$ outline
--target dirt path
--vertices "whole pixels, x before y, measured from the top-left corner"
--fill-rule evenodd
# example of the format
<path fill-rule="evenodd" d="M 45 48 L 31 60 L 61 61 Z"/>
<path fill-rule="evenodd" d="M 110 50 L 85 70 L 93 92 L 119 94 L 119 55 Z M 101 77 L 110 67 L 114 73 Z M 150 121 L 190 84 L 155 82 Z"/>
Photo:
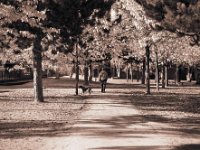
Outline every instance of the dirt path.
<path fill-rule="evenodd" d="M 196 150 L 200 148 L 200 135 L 196 134 L 189 134 L 180 132 L 175 129 L 171 124 L 161 123 L 146 121 L 143 116 L 141 111 L 139 111 L 132 105 L 130 101 L 126 99 L 127 94 L 123 95 L 116 93 L 110 92 L 112 93 L 108 93 L 100 95 L 94 95 L 88 100 L 89 108 L 82 114 L 80 118 L 70 131 L 70 135 L 68 136 L 54 139 L 39 149 L 44 150 L 108 150 L 172 150 Z"/>

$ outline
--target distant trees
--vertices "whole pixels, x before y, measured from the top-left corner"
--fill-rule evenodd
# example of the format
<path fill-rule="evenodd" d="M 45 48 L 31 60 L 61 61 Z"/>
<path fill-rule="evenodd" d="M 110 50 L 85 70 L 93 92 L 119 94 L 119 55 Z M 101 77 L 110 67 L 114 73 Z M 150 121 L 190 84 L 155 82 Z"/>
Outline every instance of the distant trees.
<path fill-rule="evenodd" d="M 123 8 L 127 10 L 131 15 L 133 19 L 133 24 L 135 28 L 134 30 L 136 34 L 135 39 L 139 39 L 138 40 L 140 44 L 143 48 L 147 48 L 146 46 L 150 47 L 150 52 L 157 62 L 157 67 L 159 62 L 166 68 L 162 70 L 163 74 L 163 80 L 164 78 L 164 70 L 166 70 L 167 61 L 175 62 L 176 59 L 180 57 L 183 52 L 186 53 L 183 47 L 179 43 L 179 39 L 181 42 L 181 37 L 185 37 L 187 42 L 190 36 L 190 42 L 185 47 L 189 51 L 192 49 L 190 45 L 194 46 L 195 45 L 199 46 L 199 17 L 200 5 L 199 1 L 170 1 L 166 0 L 162 1 L 156 0 L 134 0 L 136 1 L 121 0 Z M 169 44 L 170 38 L 173 38 L 173 42 Z M 166 31 L 171 31 L 166 35 L 164 35 Z M 178 56 L 173 58 L 169 56 L 177 55 Z M 184 57 L 180 60 L 184 60 L 186 58 Z M 170 44 L 174 46 L 169 47 Z M 151 53 L 154 51 L 156 53 Z M 158 71 L 156 74 L 158 75 Z M 147 92 L 148 94 L 148 87 Z M 176 35 L 173 34 L 176 33 Z M 145 69 L 148 70 L 148 68 Z"/>
<path fill-rule="evenodd" d="M 90 36 L 85 36 L 89 38 L 85 40 L 87 44 L 87 48 L 89 49 L 89 56 L 90 56 L 92 60 L 99 61 L 103 61 L 111 59 L 112 66 L 117 69 L 118 75 L 120 74 L 120 67 L 122 67 L 122 63 L 127 61 L 131 59 L 127 57 L 129 57 L 134 56 L 134 60 L 137 56 L 140 57 L 140 51 L 139 53 L 140 48 L 138 43 L 136 40 L 135 35 L 137 34 L 135 31 L 135 27 L 133 23 L 133 19 L 130 14 L 126 9 L 124 9 L 121 2 L 118 1 L 112 5 L 111 10 L 110 12 L 106 14 L 103 18 L 99 19 L 96 20 L 96 24 L 92 27 L 88 26 L 84 29 L 85 33 L 89 33 Z M 127 54 L 123 52 L 127 50 Z"/>

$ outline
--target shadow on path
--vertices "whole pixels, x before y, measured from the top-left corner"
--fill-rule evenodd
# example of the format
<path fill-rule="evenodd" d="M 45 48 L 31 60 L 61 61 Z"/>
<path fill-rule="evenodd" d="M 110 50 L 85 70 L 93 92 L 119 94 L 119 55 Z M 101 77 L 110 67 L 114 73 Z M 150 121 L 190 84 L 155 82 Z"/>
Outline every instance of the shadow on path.
<path fill-rule="evenodd" d="M 168 148 L 165 146 L 119 146 L 117 147 L 106 147 L 94 148 L 88 149 L 91 150 L 171 150 L 170 147 Z"/>
<path fill-rule="evenodd" d="M 71 135 L 74 139 L 78 139 L 88 145 L 87 146 L 83 144 L 83 150 L 87 149 L 96 150 L 100 149 L 105 150 L 162 150 L 172 150 L 174 145 L 181 145 L 189 139 L 194 139 L 193 143 L 194 142 L 198 141 L 200 131 L 198 126 L 200 121 L 195 118 L 194 119 L 193 123 L 191 118 L 190 122 L 187 117 L 183 120 L 177 119 L 175 123 L 177 123 L 176 127 L 172 126 L 173 121 L 162 116 L 154 116 L 150 114 L 143 114 L 141 110 L 138 111 L 130 100 L 132 98 L 131 95 L 126 92 L 121 92 L 119 95 L 114 92 L 109 92 L 104 95 L 97 95 L 99 96 L 92 95 L 88 100 L 89 108 L 82 116 L 71 131 L 70 129 Z M 144 100 L 137 97 L 135 100 L 139 102 Z M 175 143 L 173 142 L 177 140 L 180 142 Z M 152 103 L 150 101 L 148 104 Z M 184 135 L 184 138 L 181 137 Z M 144 105 L 144 107 L 148 105 Z"/>
<path fill-rule="evenodd" d="M 200 150 L 200 144 L 190 144 L 186 145 L 183 145 L 175 147 L 173 150 Z"/>

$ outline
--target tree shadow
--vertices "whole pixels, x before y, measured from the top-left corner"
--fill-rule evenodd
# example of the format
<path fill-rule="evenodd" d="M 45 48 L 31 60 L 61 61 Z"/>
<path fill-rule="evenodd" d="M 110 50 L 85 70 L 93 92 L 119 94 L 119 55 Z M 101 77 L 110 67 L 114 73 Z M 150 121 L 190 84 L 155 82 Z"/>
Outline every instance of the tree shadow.
<path fill-rule="evenodd" d="M 113 147 L 103 147 L 95 148 L 91 148 L 91 150 L 106 150 L 104 149 L 109 150 L 198 150 L 200 149 L 200 145 L 198 144 L 191 144 L 187 145 L 183 145 L 173 148 L 173 149 L 169 146 L 170 147 L 164 146 L 129 146 Z"/>
<path fill-rule="evenodd" d="M 63 108 L 61 107 L 51 108 L 54 104 L 53 102 L 50 107 L 44 108 L 46 104 L 40 106 L 36 106 L 31 109 L 27 109 L 19 106 L 19 108 L 14 108 L 11 110 L 2 110 L 1 114 L 0 127 L 0 138 L 4 139 L 6 138 L 15 139 L 29 137 L 34 137 L 38 136 L 43 137 L 56 137 L 65 136 L 69 133 L 68 129 L 69 130 L 76 120 L 81 112 L 84 110 L 84 106 L 83 108 L 84 103 L 78 103 L 74 102 L 75 106 L 70 104 L 70 105 L 66 104 Z M 5 116 L 1 115 L 5 112 Z M 11 114 L 13 115 L 9 118 L 10 113 Z M 28 115 L 28 119 L 26 115 L 26 113 Z M 40 118 L 39 115 L 43 115 Z"/>
<path fill-rule="evenodd" d="M 0 102 L 16 102 L 16 103 L 20 101 L 26 102 L 30 102 L 34 100 L 33 99 L 32 97 L 18 97 L 4 96 L 0 96 Z"/>
<path fill-rule="evenodd" d="M 150 95 L 141 95 L 140 93 L 134 92 L 131 98 L 130 98 L 134 105 L 135 105 L 141 109 L 143 110 L 165 111 L 177 111 L 186 113 L 190 113 L 199 114 L 200 112 L 200 99 L 199 95 L 194 94 L 194 95 L 189 93 L 189 94 L 182 92 L 184 93 L 170 93 L 166 91 L 167 92 L 156 92 Z M 140 99 L 140 101 L 137 100 Z"/>
<path fill-rule="evenodd" d="M 46 88 L 67 88 L 65 89 L 71 88 L 75 88 L 75 79 L 62 78 L 58 79 L 48 78 L 43 78 L 43 86 Z M 33 86 L 33 81 L 29 80 L 30 81 L 23 81 L 19 83 L 17 82 L 9 83 L 5 82 L 2 86 L 0 83 L 0 88 L 4 89 L 9 87 L 10 88 L 14 89 L 23 88 L 32 88 Z M 140 89 L 144 88 L 144 85 L 138 84 L 122 84 L 108 83 L 107 85 L 107 89 L 125 88 L 126 89 L 131 88 L 135 89 L 134 88 Z M 98 82 L 91 82 L 91 87 L 94 88 L 100 88 L 100 83 Z M 84 84 L 84 82 L 85 81 L 81 80 L 79 82 L 80 86 L 82 84 Z"/>
<path fill-rule="evenodd" d="M 0 93 L 4 93 L 11 92 L 7 90 L 3 90 L 1 91 L 0 92 Z"/>
<path fill-rule="evenodd" d="M 192 117 L 180 118 L 182 119 L 178 118 L 170 119 L 163 116 L 155 115 L 145 115 L 144 117 L 146 121 L 152 122 L 163 123 L 170 124 L 174 126 L 176 128 L 163 128 L 162 130 L 170 131 L 174 132 L 185 133 L 189 135 L 200 135 L 200 128 L 199 126 L 200 122 L 200 118 L 198 117 Z"/>
<path fill-rule="evenodd" d="M 177 125 L 181 128 L 170 128 L 166 127 L 158 128 L 158 130 L 155 126 L 154 128 L 142 128 L 142 130 L 138 130 L 138 129 L 134 130 L 130 128 L 131 125 L 140 126 L 144 125 L 144 127 L 150 122 L 169 123 L 171 123 L 171 121 L 163 118 L 161 117 L 155 119 L 155 116 L 151 116 L 151 115 L 147 116 L 139 115 L 125 115 L 127 116 L 110 117 L 112 118 L 104 119 L 82 119 L 77 122 L 84 125 L 80 127 L 75 127 L 74 131 L 80 133 L 81 135 L 88 136 L 94 138 L 100 137 L 105 138 L 146 138 L 150 135 L 159 134 L 157 135 L 162 134 L 172 136 L 182 136 L 184 132 L 185 133 L 189 134 L 186 136 L 193 135 L 199 135 L 200 133 L 200 128 L 198 127 L 199 123 L 195 122 L 194 127 L 195 128 L 192 128 L 193 124 L 188 123 L 187 119 L 185 119 L 185 123 L 181 122 Z M 190 125 L 190 129 L 186 128 Z M 150 117 L 151 119 L 147 118 Z M 95 126 L 98 125 L 97 127 Z"/>
<path fill-rule="evenodd" d="M 0 120 L 0 138 L 21 138 L 35 136 L 62 136 L 70 133 L 71 131 L 68 130 L 67 121 L 69 120 L 32 120 L 28 121 L 24 120 L 6 120 L 2 119 L 4 120 Z M 139 116 L 121 116 L 113 118 L 105 119 L 86 120 L 82 120 L 81 123 L 86 124 L 90 124 L 90 125 L 98 123 L 99 124 L 111 126 L 115 128 L 115 129 L 119 129 L 119 131 L 113 131 L 108 128 L 108 132 L 106 134 L 100 129 L 102 128 L 88 127 L 82 128 L 75 131 L 76 132 L 79 130 L 84 131 L 84 134 L 88 136 L 107 136 L 114 137 L 112 136 L 126 137 L 130 136 L 130 131 L 120 131 L 120 128 L 126 127 L 130 124 L 135 123 L 139 123 L 143 122 L 143 119 Z M 109 105 L 112 107 L 116 107 L 117 110 L 119 106 L 115 106 L 120 104 L 120 107 L 130 107 L 130 102 L 128 101 L 121 101 L 119 100 L 123 97 L 119 97 L 116 95 L 112 96 L 108 97 L 114 100 L 108 103 L 104 103 L 95 101 L 91 101 L 97 96 L 91 97 L 90 97 L 86 103 L 82 99 L 82 97 L 78 97 L 81 99 L 75 100 L 69 100 L 68 103 L 73 104 L 79 103 L 84 104 L 86 108 L 93 104 L 96 105 L 101 104 L 105 105 Z M 48 100 L 50 101 L 46 103 L 56 103 L 58 102 L 54 100 L 55 98 Z M 104 99 L 108 98 L 107 96 L 103 95 L 102 96 L 97 98 Z M 65 103 L 65 101 L 61 99 L 60 103 Z M 73 114 L 69 117 L 73 119 Z M 73 110 L 73 113 L 75 111 L 77 110 Z M 89 132 L 92 130 L 94 132 Z M 66 112 L 61 112 L 64 113 L 68 113 Z M 134 136 L 138 137 L 137 135 Z"/>
<path fill-rule="evenodd" d="M 199 126 L 200 122 L 200 118 L 189 117 L 181 118 L 170 119 L 163 116 L 147 114 L 142 114 L 128 115 L 125 114 L 120 116 L 115 116 L 103 119 L 98 118 L 98 116 L 93 118 L 83 118 L 78 121 L 78 124 L 81 124 L 81 126 L 75 126 L 74 130 L 69 131 L 73 134 L 78 132 L 81 136 L 85 136 L 91 138 L 101 138 L 110 139 L 114 138 L 117 139 L 136 138 L 145 139 L 152 135 L 159 135 L 157 136 L 163 135 L 171 137 L 180 137 L 184 135 L 185 137 L 189 138 L 194 136 L 198 136 L 200 134 L 200 130 Z M 127 108 L 136 107 L 131 105 L 128 101 L 131 97 L 125 94 L 120 96 L 116 95 L 101 95 L 96 99 L 100 99 L 93 102 L 92 101 L 95 97 L 91 98 L 91 104 L 99 105 L 98 104 L 105 106 L 109 105 L 111 107 L 115 107 L 115 109 L 120 111 L 120 108 L 125 107 Z M 126 150 L 133 149 L 140 150 L 150 149 L 154 150 L 167 149 L 171 150 L 171 144 L 170 147 L 164 146 L 124 146 L 119 147 L 115 146 L 111 147 L 104 147 L 92 148 L 95 149 L 107 149 Z M 147 128 L 146 128 L 150 122 L 154 124 L 160 123 L 158 124 L 160 125 Z M 111 100 L 104 102 L 103 99 L 111 99 Z M 101 107 L 98 108 L 94 111 L 100 111 Z M 130 128 L 130 126 L 136 126 L 135 129 Z M 136 128 L 142 126 L 145 128 Z M 138 98 L 137 101 L 141 101 Z M 174 123 L 175 127 L 172 125 Z M 162 126 L 159 124 L 163 124 Z"/>
<path fill-rule="evenodd" d="M 200 101 L 199 96 L 185 94 L 184 96 L 181 92 L 181 94 L 170 95 L 167 93 L 162 93 L 158 94 L 148 96 L 134 95 L 130 98 L 134 106 L 136 106 L 143 114 L 146 121 L 152 122 L 168 124 L 169 124 L 175 127 L 173 128 L 163 128 L 163 130 L 183 133 L 189 136 L 192 135 L 199 135 L 200 133 L 200 126 L 199 128 L 200 120 L 199 114 L 200 112 Z"/>
<path fill-rule="evenodd" d="M 186 145 L 182 145 L 174 148 L 173 150 L 200 150 L 200 144 L 190 144 Z"/>
<path fill-rule="evenodd" d="M 70 95 L 68 96 L 61 97 L 59 96 L 45 96 L 45 101 L 42 103 L 48 103 L 50 104 L 54 103 L 56 104 L 61 103 L 65 104 L 63 103 L 74 104 L 86 104 L 86 102 L 87 96 L 83 96 L 77 95 L 79 96 L 74 95 Z"/>
<path fill-rule="evenodd" d="M 145 129 L 141 131 L 137 130 L 133 130 L 129 128 L 130 126 L 131 125 L 136 124 L 140 124 L 145 123 L 145 121 L 143 117 L 139 115 L 131 116 L 127 116 L 122 116 L 114 117 L 106 119 L 82 119 L 77 122 L 84 125 L 80 127 L 79 126 L 74 128 L 71 132 L 72 133 L 77 132 L 83 136 L 87 136 L 91 138 L 100 138 L 98 137 L 105 138 L 145 138 L 147 134 L 152 134 L 156 132 L 152 129 Z"/>
<path fill-rule="evenodd" d="M 15 138 L 19 138 L 41 136 L 49 137 L 58 136 L 68 132 L 69 128 L 70 127 L 65 125 L 68 123 L 66 120 L 61 121 L 63 120 L 57 121 L 56 119 L 55 121 L 51 120 L 47 120 L 23 121 L 19 121 L 5 122 L 5 120 L 0 120 L 0 138 L 4 139 L 7 138 L 13 139 Z"/>
<path fill-rule="evenodd" d="M 1 103 L 0 122 L 0 138 L 8 138 L 12 139 L 17 138 L 32 137 L 41 136 L 41 137 L 66 136 L 68 133 L 69 128 L 73 125 L 76 120 L 81 112 L 86 108 L 84 108 L 86 101 L 81 97 L 77 97 L 73 96 L 69 98 L 53 97 L 47 98 L 45 103 L 41 103 L 35 104 L 32 100 L 28 101 L 27 98 L 23 98 L 19 97 L 13 100 L 7 96 L 7 99 L 3 98 L 4 102 L 5 101 L 9 103 Z M 1 107 L 6 106 L 7 107 Z"/>
<path fill-rule="evenodd" d="M 166 118 L 165 116 L 153 115 L 150 114 L 146 115 L 129 115 L 112 117 L 105 119 L 99 119 L 87 120 L 85 119 L 78 121 L 85 125 L 85 127 L 77 128 L 76 127 L 77 131 L 84 135 L 92 137 L 118 137 L 125 138 L 129 137 L 131 138 L 135 137 L 140 138 L 146 138 L 141 134 L 155 134 L 155 130 L 151 129 L 140 131 L 133 130 L 129 129 L 129 126 L 135 124 L 139 125 L 151 122 L 170 124 L 173 123 L 181 128 L 164 128 L 158 131 L 160 133 L 179 135 L 182 133 L 193 134 L 200 134 L 200 130 L 198 126 L 200 123 L 200 118 L 189 117 L 173 119 Z M 141 110 L 150 111 L 166 111 L 170 112 L 175 110 L 178 111 L 189 112 L 184 108 L 189 105 L 185 102 L 189 101 L 184 99 L 184 103 L 179 104 L 180 100 L 176 95 L 170 96 L 166 92 L 164 96 L 163 93 L 147 96 L 137 92 L 130 97 L 130 92 L 127 96 L 127 92 L 121 92 L 120 94 L 114 95 L 115 91 L 111 91 L 106 95 L 102 94 L 82 96 L 74 96 L 72 95 L 65 97 L 58 101 L 54 99 L 61 98 L 56 96 L 51 97 L 47 97 L 46 103 L 72 103 L 74 104 L 79 103 L 83 104 L 86 102 L 82 99 L 88 99 L 86 105 L 108 105 L 115 108 L 117 110 L 123 107 L 130 108 L 135 106 Z M 69 132 L 64 126 L 64 122 L 52 122 L 47 120 L 45 121 L 34 121 L 23 121 L 19 122 L 9 123 L 0 122 L 1 131 L 3 131 L 1 137 L 10 138 L 14 138 L 30 136 L 60 136 L 60 134 L 68 134 Z M 105 126 L 105 130 L 100 127 L 92 126 L 97 124 Z M 199 98 L 197 97 L 193 100 L 190 99 L 192 97 L 188 97 L 190 100 L 189 102 L 193 101 L 196 102 Z M 33 128 L 36 132 L 25 129 L 28 127 Z M 110 101 L 104 103 L 103 99 L 110 99 Z M 51 125 L 51 123 L 59 127 L 55 129 Z M 44 126 L 44 130 L 40 129 Z M 14 125 L 17 127 L 14 130 Z M 19 132 L 23 129 L 22 133 Z M 75 97 L 78 100 L 74 100 Z M 7 127 L 9 128 L 4 128 L 4 126 Z M 186 127 L 190 126 L 190 128 Z M 134 106 L 131 105 L 134 104 Z"/>
<path fill-rule="evenodd" d="M 0 82 L 0 85 L 3 86 L 8 86 L 19 85 L 23 85 L 28 83 L 32 81 L 30 80 L 16 80 L 14 81 L 6 81 Z"/>
<path fill-rule="evenodd" d="M 92 148 L 89 150 L 172 150 L 169 148 L 166 147 L 168 146 L 115 146 L 111 147 L 106 147 Z"/>

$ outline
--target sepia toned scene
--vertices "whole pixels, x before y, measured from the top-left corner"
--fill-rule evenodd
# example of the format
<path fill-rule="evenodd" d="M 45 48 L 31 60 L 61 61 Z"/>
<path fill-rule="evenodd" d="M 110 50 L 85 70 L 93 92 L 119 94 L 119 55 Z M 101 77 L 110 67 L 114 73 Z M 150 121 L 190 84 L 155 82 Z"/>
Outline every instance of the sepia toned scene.
<path fill-rule="evenodd" d="M 200 150 L 200 0 L 195 0 L 0 0 L 0 150 Z"/>

